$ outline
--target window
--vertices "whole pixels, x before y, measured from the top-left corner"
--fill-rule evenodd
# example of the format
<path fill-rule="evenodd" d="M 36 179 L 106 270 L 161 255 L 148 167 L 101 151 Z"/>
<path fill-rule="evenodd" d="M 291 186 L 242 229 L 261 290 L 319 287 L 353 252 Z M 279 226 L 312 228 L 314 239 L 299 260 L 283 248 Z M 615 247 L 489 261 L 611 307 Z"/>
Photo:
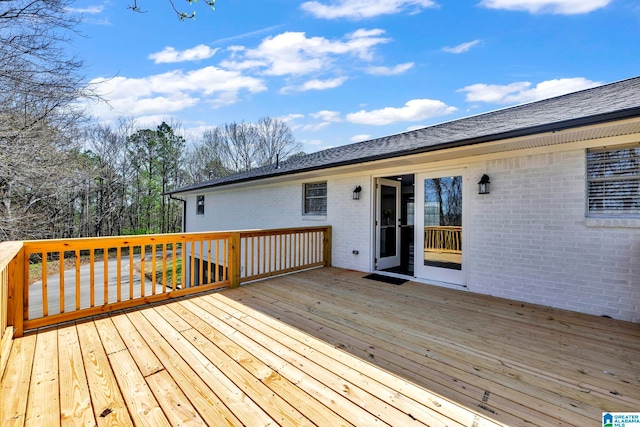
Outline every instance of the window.
<path fill-rule="evenodd" d="M 327 182 L 319 182 L 317 183 L 310 183 L 304 184 L 304 196 L 303 215 L 326 215 L 327 211 Z"/>
<path fill-rule="evenodd" d="M 205 196 L 203 195 L 199 195 L 201 196 L 197 196 L 196 205 L 196 214 L 199 215 L 204 215 L 205 209 Z"/>
<path fill-rule="evenodd" d="M 587 150 L 588 214 L 640 214 L 640 142 L 628 145 Z"/>

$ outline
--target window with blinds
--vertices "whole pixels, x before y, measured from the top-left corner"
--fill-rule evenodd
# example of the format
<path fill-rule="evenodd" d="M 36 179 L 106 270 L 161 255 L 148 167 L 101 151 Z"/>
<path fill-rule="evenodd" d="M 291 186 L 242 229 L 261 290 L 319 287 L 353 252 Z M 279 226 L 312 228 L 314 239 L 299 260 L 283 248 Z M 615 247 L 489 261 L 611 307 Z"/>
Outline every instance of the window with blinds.
<path fill-rule="evenodd" d="M 320 182 L 316 183 L 304 183 L 304 196 L 303 215 L 326 215 L 327 211 L 327 182 Z"/>
<path fill-rule="evenodd" d="M 597 149 L 588 149 L 587 154 L 588 214 L 640 214 L 640 142 L 635 144 Z"/>

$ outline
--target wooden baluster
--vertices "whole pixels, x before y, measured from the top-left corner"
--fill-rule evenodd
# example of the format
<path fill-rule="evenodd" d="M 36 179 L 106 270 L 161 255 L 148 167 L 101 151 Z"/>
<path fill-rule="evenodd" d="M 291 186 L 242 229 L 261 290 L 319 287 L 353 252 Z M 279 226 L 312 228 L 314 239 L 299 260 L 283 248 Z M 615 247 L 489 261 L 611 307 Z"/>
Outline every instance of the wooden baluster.
<path fill-rule="evenodd" d="M 104 286 L 103 305 L 104 305 L 108 304 L 109 296 L 108 290 L 109 282 L 108 265 L 109 259 L 108 252 L 108 248 L 103 248 L 103 261 L 104 269 L 103 278 Z"/>
<path fill-rule="evenodd" d="M 166 292 L 167 279 L 166 275 L 167 265 L 167 244 L 166 242 L 162 244 L 162 293 Z"/>
<path fill-rule="evenodd" d="M 266 261 L 266 265 L 265 272 L 271 273 L 273 271 L 272 260 L 274 259 L 273 252 L 274 245 L 273 236 L 269 235 L 265 236 L 266 240 L 265 239 L 266 245 L 265 251 Z"/>
<path fill-rule="evenodd" d="M 116 284 L 117 302 L 120 302 L 122 300 L 121 289 L 122 282 L 121 265 L 121 248 L 119 245 L 116 249 L 116 269 L 117 273 Z"/>
<path fill-rule="evenodd" d="M 216 263 L 216 270 L 214 273 L 216 280 L 217 284 L 220 280 L 220 246 L 221 242 L 224 245 L 224 239 L 222 242 L 220 240 L 216 240 L 216 249 L 215 253 Z"/>
<path fill-rule="evenodd" d="M 130 245 L 129 248 L 129 298 L 130 300 L 134 298 L 134 262 L 133 264 L 134 249 L 132 245 Z"/>
<path fill-rule="evenodd" d="M 195 282 L 195 274 L 194 276 L 195 268 L 195 242 L 192 241 L 190 245 L 190 252 L 191 256 L 190 263 L 190 274 L 188 287 L 193 287 Z"/>
<path fill-rule="evenodd" d="M 246 270 L 248 270 L 248 243 L 248 237 L 245 237 L 241 238 L 241 245 L 238 250 L 241 250 L 241 248 L 244 248 L 244 265 Z M 242 272 L 242 268 L 240 268 L 239 272 Z M 245 275 L 246 273 L 248 271 L 245 271 Z"/>
<path fill-rule="evenodd" d="M 42 292 L 43 314 L 44 317 L 48 316 L 48 300 L 47 277 L 47 255 L 48 255 L 45 251 L 42 255 L 42 271 L 41 275 L 42 279 Z"/>
<path fill-rule="evenodd" d="M 73 254 L 75 258 L 76 270 L 76 311 L 80 310 L 81 298 L 82 294 L 80 286 L 80 268 L 81 264 L 80 253 L 80 249 L 76 249 Z"/>
<path fill-rule="evenodd" d="M 154 242 L 151 246 L 152 267 L 151 268 L 151 294 L 154 295 L 156 294 L 157 280 L 157 246 Z"/>
<path fill-rule="evenodd" d="M 95 258 L 94 249 L 90 249 L 90 307 L 94 307 L 95 305 Z"/>
<path fill-rule="evenodd" d="M 252 239 L 252 250 L 251 254 L 252 262 L 251 260 L 252 270 L 252 275 L 259 274 L 259 263 L 258 265 L 259 260 L 258 256 L 259 252 L 259 237 L 257 236 L 253 236 Z"/>
<path fill-rule="evenodd" d="M 208 283 L 212 283 L 214 282 L 212 272 L 212 248 L 213 240 L 209 240 L 207 244 L 207 273 Z"/>
<path fill-rule="evenodd" d="M 187 265 L 187 246 L 185 241 L 184 240 L 180 243 L 181 251 L 182 264 L 181 273 L 181 284 L 182 288 L 187 288 L 188 284 L 186 279 Z"/>
<path fill-rule="evenodd" d="M 173 258 L 172 263 L 172 289 L 177 289 L 177 242 L 173 242 L 172 245 Z M 183 270 L 185 267 L 183 264 L 181 267 Z"/>
<path fill-rule="evenodd" d="M 203 268 L 204 264 L 203 256 L 204 248 L 204 244 L 203 240 L 200 240 L 199 243 L 199 258 L 198 256 L 199 262 L 198 270 L 199 274 L 199 280 L 197 284 L 196 282 L 196 286 L 198 286 L 204 284 L 204 278 L 203 274 L 204 272 Z"/>
<path fill-rule="evenodd" d="M 145 258 L 146 252 L 145 254 L 146 245 L 142 243 L 141 247 L 140 252 L 141 263 L 140 261 L 141 276 L 140 281 L 140 297 L 144 297 L 145 295 L 145 275 L 146 271 L 145 264 Z"/>

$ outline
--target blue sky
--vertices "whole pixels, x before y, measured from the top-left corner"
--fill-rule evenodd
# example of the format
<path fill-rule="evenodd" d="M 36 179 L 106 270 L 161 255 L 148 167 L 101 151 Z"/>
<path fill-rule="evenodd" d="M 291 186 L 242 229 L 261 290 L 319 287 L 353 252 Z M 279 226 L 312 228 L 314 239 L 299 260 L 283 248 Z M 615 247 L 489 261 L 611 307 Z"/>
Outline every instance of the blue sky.
<path fill-rule="evenodd" d="M 127 9 L 128 1 L 77 0 L 71 12 L 82 15 L 81 35 L 71 46 L 86 63 L 85 76 L 111 104 L 91 104 L 91 110 L 101 122 L 111 123 L 119 116 L 134 117 L 140 126 L 151 126 L 165 120 L 180 121 L 188 139 L 195 139 L 204 130 L 226 122 L 254 122 L 265 115 L 286 120 L 307 152 L 383 136 L 640 75 L 640 3 L 636 0 L 486 0 L 458 1 L 414 0 L 327 0 L 305 1 L 283 0 L 217 0 L 215 12 L 200 1 L 190 6 L 185 0 L 174 0 L 177 7 L 187 12 L 196 11 L 196 20 L 178 21 L 169 0 L 138 0 L 138 6 L 147 13 L 135 13 Z"/>

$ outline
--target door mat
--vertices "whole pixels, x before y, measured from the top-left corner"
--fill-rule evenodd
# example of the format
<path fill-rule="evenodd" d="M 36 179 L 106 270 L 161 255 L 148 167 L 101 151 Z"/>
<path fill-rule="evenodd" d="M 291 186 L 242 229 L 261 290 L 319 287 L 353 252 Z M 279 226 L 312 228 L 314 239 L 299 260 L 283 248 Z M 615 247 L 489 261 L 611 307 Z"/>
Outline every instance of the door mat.
<path fill-rule="evenodd" d="M 382 282 L 394 285 L 401 285 L 407 282 L 408 280 L 400 278 L 392 277 L 387 276 L 378 274 L 372 274 L 368 275 L 363 277 L 363 278 Z"/>

